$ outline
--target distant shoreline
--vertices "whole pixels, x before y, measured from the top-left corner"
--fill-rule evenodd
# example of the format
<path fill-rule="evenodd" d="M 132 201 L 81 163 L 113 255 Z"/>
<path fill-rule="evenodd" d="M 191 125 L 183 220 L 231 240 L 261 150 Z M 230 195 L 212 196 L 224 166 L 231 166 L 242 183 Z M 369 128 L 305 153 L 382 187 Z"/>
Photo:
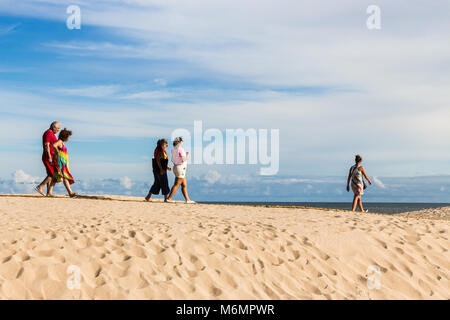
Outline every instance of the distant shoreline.
<path fill-rule="evenodd" d="M 368 208 L 370 212 L 374 212 L 388 214 L 399 214 L 407 212 L 418 211 L 428 209 L 433 209 L 450 206 L 450 203 L 431 203 L 419 202 L 415 203 L 411 202 L 364 202 L 365 208 Z M 199 203 L 210 204 L 244 205 L 280 206 L 284 207 L 319 208 L 334 210 L 339 210 L 350 211 L 351 207 L 351 203 L 347 202 L 275 202 L 241 201 L 243 202 L 235 201 L 224 202 L 220 201 L 199 201 Z"/>
<path fill-rule="evenodd" d="M 450 203 L 427 203 L 419 202 L 415 203 L 387 202 L 368 202 L 364 204 L 369 210 L 368 214 L 372 214 L 389 215 L 403 217 L 436 218 L 440 219 L 443 218 L 446 220 L 450 219 Z M 227 202 L 217 201 L 198 201 L 198 205 L 216 205 L 239 206 L 297 209 L 307 209 L 336 212 L 351 212 L 349 202 L 256 202 L 247 202 L 231 201 Z M 92 200 L 102 200 L 132 202 L 143 202 L 143 197 L 115 195 L 80 195 L 79 199 Z M 14 197 L 37 198 L 47 199 L 37 194 L 0 194 L 0 197 Z M 60 199 L 68 198 L 66 195 L 58 195 L 54 197 Z M 163 200 L 159 198 L 155 198 L 152 202 L 159 203 Z M 180 200 L 178 203 L 182 204 L 185 202 Z"/>

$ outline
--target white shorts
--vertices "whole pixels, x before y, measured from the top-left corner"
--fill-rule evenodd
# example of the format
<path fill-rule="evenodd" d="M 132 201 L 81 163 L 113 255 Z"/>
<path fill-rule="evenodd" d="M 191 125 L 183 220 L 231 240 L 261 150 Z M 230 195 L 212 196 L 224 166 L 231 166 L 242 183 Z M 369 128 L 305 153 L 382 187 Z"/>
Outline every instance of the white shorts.
<path fill-rule="evenodd" d="M 186 177 L 186 173 L 187 167 L 186 163 L 179 165 L 174 165 L 173 170 L 173 172 L 176 178 L 184 178 Z"/>

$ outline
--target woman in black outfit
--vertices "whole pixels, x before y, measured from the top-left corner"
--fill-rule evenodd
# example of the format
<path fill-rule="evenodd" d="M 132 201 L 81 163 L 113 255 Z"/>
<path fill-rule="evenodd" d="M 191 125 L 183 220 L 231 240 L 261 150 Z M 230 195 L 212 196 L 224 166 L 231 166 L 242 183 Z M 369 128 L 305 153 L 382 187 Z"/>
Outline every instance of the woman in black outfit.
<path fill-rule="evenodd" d="M 154 153 L 154 158 L 152 159 L 152 163 L 154 178 L 154 183 L 149 191 L 148 195 L 144 198 L 148 202 L 150 202 L 151 197 L 153 194 L 158 195 L 161 189 L 164 199 L 166 203 L 168 195 L 170 191 L 167 174 L 167 170 L 172 170 L 168 164 L 168 157 L 165 149 L 166 149 L 168 145 L 168 141 L 165 139 L 160 139 L 157 143 Z"/>

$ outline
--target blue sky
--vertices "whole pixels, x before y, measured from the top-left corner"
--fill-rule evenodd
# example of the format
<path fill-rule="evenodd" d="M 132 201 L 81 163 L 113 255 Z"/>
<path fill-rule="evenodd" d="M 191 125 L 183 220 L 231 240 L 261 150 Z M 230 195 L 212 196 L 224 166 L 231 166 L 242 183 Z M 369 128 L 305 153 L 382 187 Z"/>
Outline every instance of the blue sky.
<path fill-rule="evenodd" d="M 280 129 L 280 169 L 277 176 L 268 178 L 258 176 L 259 166 L 190 165 L 190 173 L 193 183 L 198 183 L 196 197 L 202 199 L 213 184 L 215 200 L 242 200 L 236 191 L 244 179 L 249 186 L 245 198 L 251 200 L 265 200 L 270 196 L 292 201 L 320 200 L 347 201 L 348 196 L 337 191 L 336 181 L 344 180 L 355 153 L 362 154 L 369 174 L 381 181 L 373 189 L 372 200 L 414 201 L 418 197 L 440 202 L 449 202 L 450 150 L 448 121 L 450 117 L 450 44 L 448 40 L 450 4 L 446 1 L 350 1 L 213 1 L 195 0 L 190 2 L 149 0 L 112 1 L 0 0 L 0 192 L 21 191 L 24 183 L 31 184 L 45 175 L 40 161 L 42 133 L 55 118 L 75 132 L 69 146 L 72 171 L 84 192 L 117 192 L 141 195 L 152 180 L 149 164 L 155 141 L 160 137 L 168 137 L 175 128 L 192 129 L 195 120 L 202 120 L 205 128 L 232 129 Z M 366 27 L 366 9 L 372 3 L 381 7 L 382 29 L 369 31 Z M 66 9 L 72 3 L 81 7 L 81 30 L 68 30 Z M 410 179 L 413 192 L 404 179 L 400 188 L 395 177 Z M 274 179 L 287 188 L 273 190 Z M 427 183 L 415 183 L 419 177 L 426 177 Z M 127 176 L 132 186 L 123 182 Z M 109 181 L 113 187 L 98 181 Z M 399 196 L 403 191 L 410 196 Z"/>

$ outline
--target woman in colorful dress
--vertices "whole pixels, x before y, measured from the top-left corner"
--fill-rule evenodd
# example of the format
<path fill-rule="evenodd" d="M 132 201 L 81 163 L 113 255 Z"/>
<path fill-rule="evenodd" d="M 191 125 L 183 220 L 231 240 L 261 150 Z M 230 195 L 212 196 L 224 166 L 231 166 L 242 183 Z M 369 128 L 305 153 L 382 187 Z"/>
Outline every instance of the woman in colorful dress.
<path fill-rule="evenodd" d="M 350 168 L 347 183 L 347 190 L 349 193 L 350 189 L 349 185 L 351 181 L 351 188 L 354 194 L 353 202 L 352 207 L 352 211 L 356 211 L 357 204 L 362 212 L 368 212 L 368 210 L 364 211 L 362 201 L 362 196 L 364 193 L 365 185 L 363 179 L 363 175 L 371 185 L 372 184 L 370 179 L 366 173 L 364 167 L 361 165 L 362 161 L 362 157 L 359 155 L 355 155 L 355 164 Z"/>
<path fill-rule="evenodd" d="M 169 142 L 165 139 L 161 139 L 157 141 L 157 146 L 154 151 L 154 158 L 152 159 L 152 163 L 154 179 L 154 183 L 149 191 L 148 195 L 144 198 L 148 202 L 150 202 L 151 197 L 153 194 L 158 195 L 160 190 L 164 196 L 164 200 L 166 203 L 168 195 L 170 191 L 169 187 L 167 174 L 167 170 L 172 170 L 168 164 L 168 156 L 166 150 Z"/>
<path fill-rule="evenodd" d="M 73 133 L 65 128 L 59 133 L 58 141 L 52 145 L 55 151 L 54 167 L 54 171 L 53 180 L 50 187 L 50 196 L 53 196 L 52 192 L 54 187 L 56 183 L 63 182 L 64 185 L 70 197 L 74 197 L 78 195 L 72 191 L 70 186 L 75 182 L 70 172 L 68 155 L 67 148 L 65 144 L 69 139 L 72 134 Z"/>

